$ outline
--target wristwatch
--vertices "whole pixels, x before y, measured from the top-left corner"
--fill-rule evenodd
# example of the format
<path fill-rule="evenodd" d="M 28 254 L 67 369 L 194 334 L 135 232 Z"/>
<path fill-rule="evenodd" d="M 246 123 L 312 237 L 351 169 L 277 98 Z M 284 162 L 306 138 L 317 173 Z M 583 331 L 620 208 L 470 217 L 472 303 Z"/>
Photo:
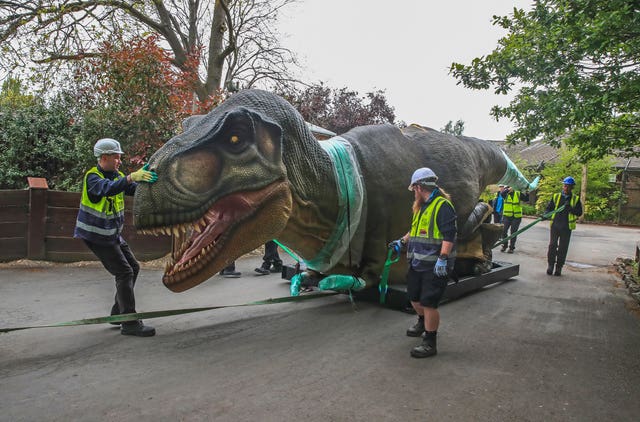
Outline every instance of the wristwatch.
<path fill-rule="evenodd" d="M 440 254 L 439 257 L 439 259 L 444 259 L 444 260 L 448 259 L 448 254 Z"/>

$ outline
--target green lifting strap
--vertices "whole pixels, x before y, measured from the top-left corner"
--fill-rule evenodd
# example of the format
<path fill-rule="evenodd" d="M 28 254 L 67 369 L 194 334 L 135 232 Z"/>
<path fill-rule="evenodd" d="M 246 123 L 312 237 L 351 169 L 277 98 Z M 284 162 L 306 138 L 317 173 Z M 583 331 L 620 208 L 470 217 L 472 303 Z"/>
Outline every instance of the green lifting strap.
<path fill-rule="evenodd" d="M 327 153 L 332 162 L 336 181 L 339 208 L 337 220 L 332 233 L 316 256 L 304 261 L 308 268 L 321 272 L 331 269 L 350 248 L 350 242 L 359 224 L 364 200 L 364 189 L 360 169 L 351 145 L 342 137 L 337 136 L 321 142 L 321 146 Z"/>
<path fill-rule="evenodd" d="M 43 325 L 39 325 L 18 327 L 0 328 L 0 333 L 30 329 L 41 328 L 50 328 L 72 326 L 98 324 L 116 322 L 122 322 L 133 321 L 141 319 L 150 319 L 169 316 L 200 312 L 210 310 L 237 307 L 241 307 L 303 301 L 340 294 L 337 292 L 328 292 L 326 293 L 318 293 L 297 297 L 284 297 L 272 298 L 241 304 L 178 309 L 125 314 L 103 317 L 91 318 Z"/>
<path fill-rule="evenodd" d="M 393 247 L 389 247 L 387 258 L 385 262 L 380 282 L 378 288 L 380 295 L 380 303 L 385 304 L 388 287 L 388 278 L 390 270 L 391 265 L 399 261 L 401 255 L 400 251 Z M 398 254 L 393 258 L 395 252 Z"/>
<path fill-rule="evenodd" d="M 521 233 L 527 230 L 536 224 L 544 220 L 548 220 L 552 216 L 557 213 L 563 211 L 566 205 L 562 205 L 562 206 L 545 214 L 538 218 L 534 221 L 521 229 L 502 239 L 498 241 L 491 247 L 492 249 L 502 244 L 506 244 L 507 241 L 517 236 Z"/>

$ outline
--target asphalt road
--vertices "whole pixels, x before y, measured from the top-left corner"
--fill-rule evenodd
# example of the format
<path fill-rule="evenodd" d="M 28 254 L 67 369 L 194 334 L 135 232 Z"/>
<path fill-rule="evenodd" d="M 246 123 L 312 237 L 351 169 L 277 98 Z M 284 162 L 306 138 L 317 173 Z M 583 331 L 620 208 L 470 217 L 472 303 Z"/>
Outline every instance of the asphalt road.
<path fill-rule="evenodd" d="M 609 265 L 619 256 L 632 256 L 640 234 L 637 229 L 579 225 L 570 245 L 569 262 L 561 278 L 545 275 L 548 228 L 543 222 L 520 236 L 515 254 L 496 253 L 496 259 L 520 264 L 520 276 L 443 305 L 437 357 L 422 360 L 410 358 L 409 350 L 420 341 L 403 334 L 416 317 L 368 303 L 350 304 L 346 295 L 334 296 L 301 303 L 230 308 L 146 321 L 157 328 L 158 334 L 150 339 L 124 336 L 109 325 L 38 329 L 0 334 L 0 420 L 5 421 L 352 421 L 636 421 L 640 412 L 640 314 Z M 81 266 L 3 265 L 0 269 L 0 323 L 3 327 L 50 323 L 104 315 L 110 307 L 114 289 L 111 277 L 97 264 Z M 136 290 L 139 311 L 233 304 L 288 295 L 288 284 L 275 275 L 253 276 L 253 268 L 259 264 L 259 257 L 238 260 L 237 265 L 244 277 L 235 280 L 217 276 L 187 292 L 174 294 L 162 287 L 159 270 L 143 269 Z"/>

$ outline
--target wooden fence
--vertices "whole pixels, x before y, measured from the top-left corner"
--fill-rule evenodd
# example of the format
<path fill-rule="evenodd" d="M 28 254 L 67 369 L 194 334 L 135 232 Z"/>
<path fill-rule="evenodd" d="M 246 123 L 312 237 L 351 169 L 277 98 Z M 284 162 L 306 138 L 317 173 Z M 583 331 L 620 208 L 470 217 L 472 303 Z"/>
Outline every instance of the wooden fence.
<path fill-rule="evenodd" d="M 22 259 L 43 260 L 62 262 L 71 262 L 97 259 L 88 248 L 81 239 L 72 238 L 80 200 L 80 193 L 49 190 L 45 178 L 28 178 L 29 188 L 25 190 L 0 190 L 0 262 Z M 170 236 L 153 236 L 136 233 L 132 220 L 133 197 L 125 197 L 125 225 L 123 229 L 123 236 L 130 245 L 138 260 L 146 261 L 163 257 L 171 251 L 172 240 Z"/>

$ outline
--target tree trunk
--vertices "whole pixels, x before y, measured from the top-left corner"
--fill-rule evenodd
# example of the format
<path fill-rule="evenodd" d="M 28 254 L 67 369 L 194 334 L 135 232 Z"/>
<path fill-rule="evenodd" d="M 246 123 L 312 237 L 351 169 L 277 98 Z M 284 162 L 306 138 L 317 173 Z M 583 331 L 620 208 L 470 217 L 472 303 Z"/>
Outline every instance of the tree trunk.
<path fill-rule="evenodd" d="M 224 58 L 223 52 L 224 40 L 224 34 L 228 29 L 226 23 L 224 10 L 222 4 L 222 0 L 215 0 L 214 13 L 210 35 L 209 52 L 206 81 L 202 87 L 198 90 L 197 94 L 200 101 L 205 101 L 208 96 L 221 87 Z"/>

